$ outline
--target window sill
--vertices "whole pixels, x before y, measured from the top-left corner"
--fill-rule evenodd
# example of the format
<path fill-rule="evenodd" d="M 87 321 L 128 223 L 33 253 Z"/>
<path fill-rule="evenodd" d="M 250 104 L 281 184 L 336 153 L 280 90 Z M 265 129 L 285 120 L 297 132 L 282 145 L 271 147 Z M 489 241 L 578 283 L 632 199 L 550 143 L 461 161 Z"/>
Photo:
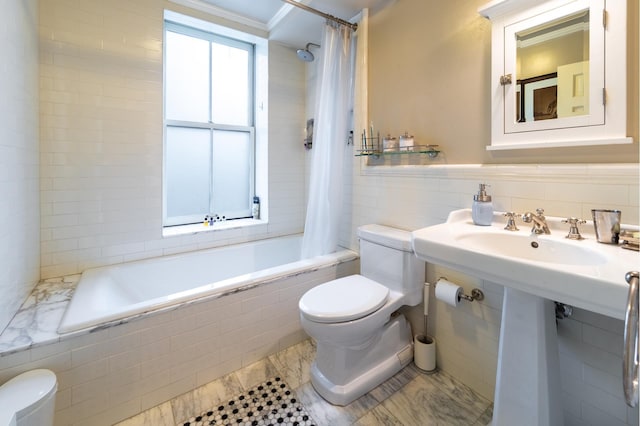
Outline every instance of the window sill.
<path fill-rule="evenodd" d="M 231 220 L 219 222 L 216 222 L 212 225 L 206 227 L 203 223 L 175 226 L 163 227 L 162 234 L 163 237 L 169 237 L 193 234 L 204 232 L 211 232 L 243 228 L 254 226 L 267 224 L 267 220 L 253 219 L 239 219 L 235 220 Z"/>

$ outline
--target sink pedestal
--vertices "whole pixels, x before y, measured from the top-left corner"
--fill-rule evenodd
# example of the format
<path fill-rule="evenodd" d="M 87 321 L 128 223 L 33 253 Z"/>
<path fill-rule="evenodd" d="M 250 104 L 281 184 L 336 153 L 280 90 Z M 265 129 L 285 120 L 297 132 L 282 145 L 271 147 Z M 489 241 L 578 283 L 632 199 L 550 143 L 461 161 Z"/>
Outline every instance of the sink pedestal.
<path fill-rule="evenodd" d="M 555 307 L 553 301 L 536 296 L 505 286 L 504 293 L 495 394 L 492 426 L 533 425 L 563 425 L 563 416 L 561 394 L 559 361 L 555 315 Z"/>

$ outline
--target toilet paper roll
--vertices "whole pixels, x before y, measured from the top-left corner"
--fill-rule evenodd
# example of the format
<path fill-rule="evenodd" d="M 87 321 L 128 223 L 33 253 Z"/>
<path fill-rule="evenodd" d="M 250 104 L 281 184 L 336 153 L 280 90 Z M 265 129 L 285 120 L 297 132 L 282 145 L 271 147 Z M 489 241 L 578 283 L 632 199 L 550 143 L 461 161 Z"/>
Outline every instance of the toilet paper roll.
<path fill-rule="evenodd" d="M 444 279 L 440 279 L 436 284 L 435 291 L 435 297 L 440 300 L 456 308 L 461 299 L 460 295 L 462 292 L 462 288 L 459 286 L 451 282 Z"/>

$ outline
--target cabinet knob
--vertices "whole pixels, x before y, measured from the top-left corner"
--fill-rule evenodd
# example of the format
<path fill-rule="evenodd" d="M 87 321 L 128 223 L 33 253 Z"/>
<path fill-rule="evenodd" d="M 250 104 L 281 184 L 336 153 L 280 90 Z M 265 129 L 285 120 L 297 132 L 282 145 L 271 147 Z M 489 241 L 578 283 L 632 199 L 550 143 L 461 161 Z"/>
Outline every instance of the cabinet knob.
<path fill-rule="evenodd" d="M 511 74 L 508 74 L 500 76 L 500 84 L 503 86 L 512 84 L 512 76 Z"/>

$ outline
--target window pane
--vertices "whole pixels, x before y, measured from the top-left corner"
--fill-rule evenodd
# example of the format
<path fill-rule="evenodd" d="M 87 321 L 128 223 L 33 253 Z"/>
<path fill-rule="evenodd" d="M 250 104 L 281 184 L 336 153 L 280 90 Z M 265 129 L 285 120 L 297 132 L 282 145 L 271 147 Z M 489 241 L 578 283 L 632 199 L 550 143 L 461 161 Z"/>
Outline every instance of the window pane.
<path fill-rule="evenodd" d="M 215 213 L 223 212 L 230 217 L 245 217 L 250 215 L 250 202 L 252 158 L 251 153 L 252 149 L 251 134 L 247 132 L 215 130 L 213 136 L 213 167 L 214 179 L 213 202 Z"/>
<path fill-rule="evenodd" d="M 206 129 L 195 129 L 175 127 L 168 127 L 166 138 L 166 165 L 165 163 L 167 217 L 198 215 L 204 217 L 209 211 L 210 174 L 211 170 L 210 157 L 210 131 Z"/>
<path fill-rule="evenodd" d="M 165 115 L 167 119 L 205 122 L 209 121 L 209 43 L 203 40 L 173 32 L 166 31 L 166 55 L 165 62 L 166 80 Z"/>
<path fill-rule="evenodd" d="M 221 44 L 212 43 L 211 47 L 212 57 L 212 70 L 211 74 L 212 90 L 212 121 L 215 123 L 235 125 L 252 125 L 250 115 L 249 101 L 250 91 L 250 74 L 249 51 Z"/>

